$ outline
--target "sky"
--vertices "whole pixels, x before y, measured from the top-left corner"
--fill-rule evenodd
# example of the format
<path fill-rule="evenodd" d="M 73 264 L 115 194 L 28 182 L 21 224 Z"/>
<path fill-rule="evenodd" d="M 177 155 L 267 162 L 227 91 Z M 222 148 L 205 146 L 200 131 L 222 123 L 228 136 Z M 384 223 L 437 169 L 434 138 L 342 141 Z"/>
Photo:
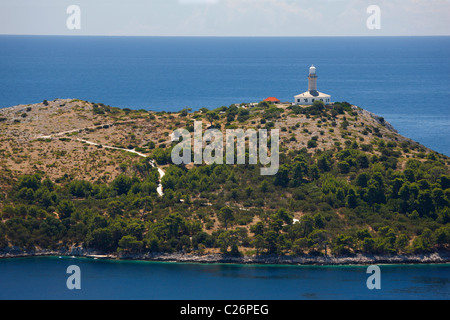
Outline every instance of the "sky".
<path fill-rule="evenodd" d="M 149 36 L 405 36 L 450 35 L 450 0 L 128 0 L 124 1 L 114 0 L 0 0 L 0 34 L 59 35 Z M 74 5 L 78 7 L 79 11 L 67 10 Z M 367 11 L 375 5 L 378 11 Z"/>

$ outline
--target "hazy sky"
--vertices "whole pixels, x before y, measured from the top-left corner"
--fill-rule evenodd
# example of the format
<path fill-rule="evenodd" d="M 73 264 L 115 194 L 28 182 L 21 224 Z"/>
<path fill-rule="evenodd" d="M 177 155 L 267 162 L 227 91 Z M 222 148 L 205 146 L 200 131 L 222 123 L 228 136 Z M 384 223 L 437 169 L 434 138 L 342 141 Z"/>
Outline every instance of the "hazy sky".
<path fill-rule="evenodd" d="M 0 34 L 80 35 L 124 35 L 147 36 L 332 36 L 391 35 L 450 35 L 450 0 L 129 0 L 125 1 L 113 0 L 0 0 Z M 77 5 L 80 9 L 80 29 L 70 30 L 65 24 L 70 15 L 66 12 L 69 5 Z M 365 23 L 371 15 L 366 9 L 371 5 L 377 5 L 380 9 L 380 29 L 369 29 Z"/>

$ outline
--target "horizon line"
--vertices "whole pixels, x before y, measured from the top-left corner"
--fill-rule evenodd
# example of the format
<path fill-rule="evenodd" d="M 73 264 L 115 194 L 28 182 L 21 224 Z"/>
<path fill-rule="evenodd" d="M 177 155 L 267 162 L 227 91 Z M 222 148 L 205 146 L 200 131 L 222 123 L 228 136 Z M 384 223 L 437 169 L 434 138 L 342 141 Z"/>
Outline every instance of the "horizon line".
<path fill-rule="evenodd" d="M 80 34 L 16 34 L 0 33 L 0 36 L 46 36 L 69 37 L 151 37 L 158 38 L 156 37 L 189 38 L 316 38 L 320 37 L 325 38 L 356 37 L 374 38 L 383 37 L 450 37 L 450 34 L 440 35 L 439 34 L 435 35 L 432 34 L 428 35 L 281 35 L 277 36 L 269 35 L 106 35 L 96 34 L 92 35 Z"/>

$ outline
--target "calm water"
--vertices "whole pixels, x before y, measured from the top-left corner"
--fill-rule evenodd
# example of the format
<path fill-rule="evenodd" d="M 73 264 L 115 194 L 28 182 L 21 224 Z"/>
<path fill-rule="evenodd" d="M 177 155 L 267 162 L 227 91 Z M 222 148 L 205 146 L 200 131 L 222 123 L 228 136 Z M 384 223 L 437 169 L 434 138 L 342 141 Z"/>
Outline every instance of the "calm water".
<path fill-rule="evenodd" d="M 269 96 L 275 96 L 284 101 L 293 101 L 293 96 L 307 90 L 307 70 L 312 63 L 318 68 L 318 90 L 331 94 L 334 101 L 348 101 L 384 117 L 402 134 L 446 155 L 450 155 L 450 37 L 422 37 L 250 38 L 88 37 L 0 36 L 0 107 L 32 103 L 59 98 L 73 98 L 138 109 L 176 111 L 186 107 L 197 109 L 203 107 L 213 108 L 234 103 L 259 101 Z M 382 290 L 373 291 L 366 289 L 366 267 L 302 267 L 209 265 L 96 261 L 85 259 L 29 258 L 0 260 L 0 299 L 98 299 L 332 299 L 449 299 L 450 266 L 382 266 Z M 71 264 L 80 265 L 82 272 L 82 291 L 69 291 L 66 287 L 66 267 Z"/>
<path fill-rule="evenodd" d="M 369 275 L 364 266 L 259 266 L 218 264 L 206 265 L 193 264 L 95 260 L 82 258 L 37 257 L 39 258 L 20 258 L 0 260 L 0 299 L 111 299 L 210 300 L 289 300 L 314 299 L 450 299 L 450 264 L 436 265 L 381 266 L 381 290 L 367 290 L 366 282 Z M 65 282 L 69 276 L 66 272 L 68 265 L 78 265 L 81 270 L 81 290 L 68 290 Z"/>
<path fill-rule="evenodd" d="M 186 107 L 197 109 L 202 107 L 213 108 L 234 103 L 260 101 L 269 96 L 275 96 L 284 101 L 293 101 L 293 96 L 307 90 L 307 69 L 313 63 L 317 68 L 319 90 L 332 95 L 333 101 L 348 101 L 384 117 L 402 134 L 450 157 L 450 105 L 450 37 L 340 37 L 298 38 L 255 38 L 101 37 L 0 36 L 0 107 L 32 103 L 59 98 L 76 98 L 123 107 L 176 111 Z"/>

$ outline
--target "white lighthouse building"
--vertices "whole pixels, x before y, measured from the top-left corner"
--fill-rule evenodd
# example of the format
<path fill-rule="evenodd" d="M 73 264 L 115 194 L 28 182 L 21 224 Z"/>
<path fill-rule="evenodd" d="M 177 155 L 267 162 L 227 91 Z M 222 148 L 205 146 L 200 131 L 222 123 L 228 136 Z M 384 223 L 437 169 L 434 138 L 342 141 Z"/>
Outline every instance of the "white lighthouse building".
<path fill-rule="evenodd" d="M 325 105 L 331 103 L 331 96 L 321 92 L 317 91 L 317 80 L 316 69 L 313 65 L 309 68 L 308 85 L 308 91 L 295 96 L 294 104 L 299 105 L 312 105 L 316 100 L 323 101 Z"/>

